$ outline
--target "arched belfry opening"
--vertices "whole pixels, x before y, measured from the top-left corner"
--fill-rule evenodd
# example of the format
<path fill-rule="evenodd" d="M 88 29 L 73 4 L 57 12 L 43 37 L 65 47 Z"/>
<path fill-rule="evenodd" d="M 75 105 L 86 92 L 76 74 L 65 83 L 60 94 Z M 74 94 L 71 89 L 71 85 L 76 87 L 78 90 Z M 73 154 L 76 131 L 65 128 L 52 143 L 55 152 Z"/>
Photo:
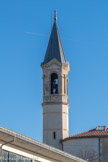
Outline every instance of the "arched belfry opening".
<path fill-rule="evenodd" d="M 56 73 L 52 73 L 51 76 L 51 94 L 58 94 L 58 75 Z"/>

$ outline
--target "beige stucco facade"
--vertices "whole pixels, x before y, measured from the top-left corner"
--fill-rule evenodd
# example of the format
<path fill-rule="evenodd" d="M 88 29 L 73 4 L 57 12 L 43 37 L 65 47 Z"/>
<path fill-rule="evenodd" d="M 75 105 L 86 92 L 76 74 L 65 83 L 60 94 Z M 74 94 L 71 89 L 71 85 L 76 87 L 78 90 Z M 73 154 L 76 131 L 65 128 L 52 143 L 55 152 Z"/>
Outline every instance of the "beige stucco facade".
<path fill-rule="evenodd" d="M 46 64 L 42 66 L 43 72 L 43 105 L 42 103 L 43 109 L 43 142 L 54 147 L 58 148 L 62 150 L 62 142 L 61 144 L 62 139 L 67 138 L 69 135 L 68 115 L 69 104 L 68 103 L 68 73 L 70 69 L 69 64 L 70 63 L 64 64 L 62 64 L 55 59 L 52 59 L 51 61 Z M 58 75 L 58 93 L 56 94 L 51 94 L 51 74 L 52 74 L 55 73 Z M 56 137 L 54 140 L 53 135 L 54 131 L 56 133 Z"/>

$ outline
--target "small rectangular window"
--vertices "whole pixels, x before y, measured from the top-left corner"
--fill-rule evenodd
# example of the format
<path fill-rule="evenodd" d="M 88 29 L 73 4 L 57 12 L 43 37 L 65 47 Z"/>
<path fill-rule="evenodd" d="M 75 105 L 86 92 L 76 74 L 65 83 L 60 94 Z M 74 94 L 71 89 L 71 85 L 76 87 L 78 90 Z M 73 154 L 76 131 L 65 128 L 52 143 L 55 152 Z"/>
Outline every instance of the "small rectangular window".
<path fill-rule="evenodd" d="M 56 132 L 53 132 L 53 139 L 56 139 Z"/>
<path fill-rule="evenodd" d="M 64 76 L 64 95 L 65 93 L 65 74 Z"/>
<path fill-rule="evenodd" d="M 96 129 L 98 131 L 106 131 L 107 127 L 106 129 L 106 126 L 97 126 Z"/>

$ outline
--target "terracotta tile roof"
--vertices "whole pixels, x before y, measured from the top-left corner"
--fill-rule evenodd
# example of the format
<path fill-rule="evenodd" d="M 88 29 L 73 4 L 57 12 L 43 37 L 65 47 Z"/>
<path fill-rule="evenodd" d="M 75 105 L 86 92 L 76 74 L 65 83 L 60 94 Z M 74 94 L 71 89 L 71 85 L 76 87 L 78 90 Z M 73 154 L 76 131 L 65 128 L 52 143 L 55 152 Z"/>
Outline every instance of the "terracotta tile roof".
<path fill-rule="evenodd" d="M 98 137 L 108 137 L 108 128 L 105 126 L 97 126 L 96 128 L 85 132 L 81 133 L 71 136 L 70 137 L 63 140 L 63 141 L 77 138 L 90 138 L 91 136 L 91 138 L 95 137 L 93 138 Z"/>

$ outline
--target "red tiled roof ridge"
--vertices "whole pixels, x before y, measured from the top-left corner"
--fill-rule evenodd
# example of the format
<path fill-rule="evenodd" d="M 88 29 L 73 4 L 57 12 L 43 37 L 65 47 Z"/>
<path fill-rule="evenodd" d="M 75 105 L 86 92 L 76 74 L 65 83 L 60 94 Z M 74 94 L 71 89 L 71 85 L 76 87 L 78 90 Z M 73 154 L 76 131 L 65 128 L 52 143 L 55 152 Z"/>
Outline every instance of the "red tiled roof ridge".
<path fill-rule="evenodd" d="M 76 135 L 69 136 L 70 138 L 74 136 L 81 135 L 89 132 L 96 131 L 96 129 L 92 129 L 81 133 L 74 134 Z"/>
<path fill-rule="evenodd" d="M 103 136 L 101 137 L 105 136 L 104 137 L 108 136 L 108 128 L 104 127 L 107 129 L 103 130 L 98 130 L 97 127 L 94 129 L 93 129 L 80 133 L 70 136 L 67 138 L 63 140 L 65 140 L 77 138 L 81 138 L 92 137 L 98 137 Z"/>
<path fill-rule="evenodd" d="M 90 131 L 92 130 L 90 130 L 88 131 L 87 131 L 75 134 L 71 136 L 69 136 L 70 138 L 78 135 L 83 135 L 81 134 L 86 133 Z"/>

